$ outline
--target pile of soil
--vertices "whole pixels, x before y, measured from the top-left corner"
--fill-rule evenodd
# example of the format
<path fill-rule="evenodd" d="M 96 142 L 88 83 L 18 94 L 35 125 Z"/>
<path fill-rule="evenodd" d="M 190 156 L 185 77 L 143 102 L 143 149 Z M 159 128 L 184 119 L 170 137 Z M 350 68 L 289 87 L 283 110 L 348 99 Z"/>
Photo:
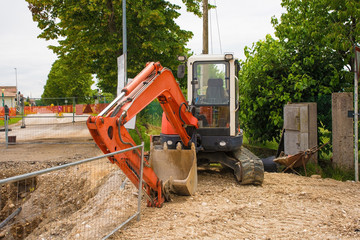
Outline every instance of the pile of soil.
<path fill-rule="evenodd" d="M 262 186 L 243 186 L 236 183 L 230 171 L 208 170 L 199 170 L 199 182 L 197 194 L 190 197 L 175 196 L 172 202 L 166 203 L 161 209 L 151 208 L 146 208 L 143 212 L 140 222 L 134 222 L 116 234 L 115 239 L 360 239 L 360 231 L 360 184 L 353 182 L 341 182 L 330 179 L 318 179 L 282 173 L 265 173 L 265 179 Z"/>
<path fill-rule="evenodd" d="M 127 217 L 134 213 L 137 207 L 137 202 L 133 193 L 137 189 L 129 183 L 121 191 L 119 186 L 125 180 L 125 176 L 118 167 L 112 164 L 106 159 L 105 159 L 38 176 L 29 180 L 18 183 L 11 183 L 1 187 L 1 195 L 0 222 L 21 206 L 21 212 L 0 231 L 0 239 L 100 239 L 117 227 Z M 25 162 L 11 165 L 19 167 L 29 165 Z M 38 167 L 43 164 L 34 163 L 33 166 Z"/>
<path fill-rule="evenodd" d="M 198 170 L 198 190 L 194 196 L 173 196 L 173 200 L 164 204 L 163 208 L 147 208 L 144 200 L 143 202 L 141 221 L 132 221 L 126 227 L 115 234 L 111 239 L 360 239 L 360 184 L 351 181 L 341 182 L 330 179 L 322 179 L 279 173 L 266 173 L 263 186 L 244 186 L 237 184 L 231 171 L 213 167 Z M 117 168 L 102 167 L 89 165 L 85 168 L 80 167 L 74 170 L 65 170 L 39 177 L 23 184 L 24 191 L 17 193 L 15 186 L 1 187 L 1 198 L 6 198 L 1 203 L 0 222 L 21 205 L 22 210 L 6 228 L 0 229 L 0 239 L 80 239 L 100 239 L 98 231 L 109 232 L 117 226 L 109 223 L 112 218 L 121 218 L 120 212 L 135 212 L 137 201 L 133 194 L 137 189 L 130 183 L 126 184 L 122 191 L 117 191 L 125 177 Z M 92 144 L 82 144 L 49 144 L 37 145 L 34 152 L 34 145 L 17 145 L 1 151 L 0 167 L 1 169 L 0 178 L 3 178 L 62 164 L 98 155 L 100 151 Z M 121 200 L 123 195 L 132 196 Z"/>

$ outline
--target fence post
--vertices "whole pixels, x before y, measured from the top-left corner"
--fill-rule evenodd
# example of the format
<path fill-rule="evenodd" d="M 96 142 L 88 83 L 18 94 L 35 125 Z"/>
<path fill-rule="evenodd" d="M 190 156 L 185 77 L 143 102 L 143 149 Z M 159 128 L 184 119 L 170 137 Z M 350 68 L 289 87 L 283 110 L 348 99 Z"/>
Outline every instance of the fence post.
<path fill-rule="evenodd" d="M 142 142 L 141 147 L 141 154 L 140 171 L 139 181 L 138 196 L 138 212 L 137 221 L 140 221 L 141 210 L 141 206 L 142 190 L 143 171 L 144 159 L 144 142 Z"/>
<path fill-rule="evenodd" d="M 76 105 L 75 101 L 75 97 L 73 97 L 73 123 L 75 123 L 75 109 Z"/>
<path fill-rule="evenodd" d="M 24 106 L 25 108 L 24 98 L 25 97 L 21 96 L 21 102 L 22 116 L 22 123 L 21 128 L 25 128 L 26 127 L 25 124 L 25 115 Z"/>
<path fill-rule="evenodd" d="M 4 122 L 5 130 L 5 143 L 7 149 L 8 147 L 8 123 L 9 109 L 7 105 L 4 106 L 5 110 Z"/>

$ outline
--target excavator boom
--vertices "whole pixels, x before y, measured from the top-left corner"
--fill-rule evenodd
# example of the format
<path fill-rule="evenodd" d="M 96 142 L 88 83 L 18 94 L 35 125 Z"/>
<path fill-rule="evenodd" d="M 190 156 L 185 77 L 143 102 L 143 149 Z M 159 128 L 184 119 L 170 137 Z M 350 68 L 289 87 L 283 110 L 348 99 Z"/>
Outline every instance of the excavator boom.
<path fill-rule="evenodd" d="M 87 125 L 92 136 L 99 147 L 105 154 L 132 147 L 135 143 L 128 132 L 124 125 L 127 122 L 157 98 L 167 118 L 180 137 L 183 144 L 187 147 L 191 148 L 192 138 L 192 131 L 198 127 L 198 121 L 188 110 L 188 106 L 185 98 L 171 71 L 163 67 L 158 63 L 151 62 L 135 77 L 133 81 L 122 90 L 122 94 L 118 97 L 102 112 L 97 116 L 90 116 L 87 121 Z M 164 184 L 154 171 L 150 166 L 149 162 L 145 160 L 143 177 L 144 181 L 143 185 L 150 200 L 148 203 L 151 206 L 161 207 L 165 199 L 163 191 Z M 110 161 L 118 165 L 135 186 L 139 186 L 139 180 L 141 156 L 139 150 L 135 150 L 109 157 Z"/>

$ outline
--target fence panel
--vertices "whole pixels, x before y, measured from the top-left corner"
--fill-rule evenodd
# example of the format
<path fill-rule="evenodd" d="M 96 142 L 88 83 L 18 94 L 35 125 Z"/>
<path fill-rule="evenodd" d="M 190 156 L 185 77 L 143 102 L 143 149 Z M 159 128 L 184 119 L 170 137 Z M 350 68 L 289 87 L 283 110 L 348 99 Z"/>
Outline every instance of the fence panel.
<path fill-rule="evenodd" d="M 104 159 L 104 156 L 84 160 L 11 178 L 0 180 L 0 238 L 11 239 L 101 239 L 128 220 L 140 214 L 141 196 L 133 184 L 125 184 L 126 177 L 117 166 Z M 135 148 L 143 147 L 142 145 Z"/>
<path fill-rule="evenodd" d="M 8 135 L 10 139 L 6 139 L 5 124 L 4 118 L 5 113 L 4 108 L 0 108 L 0 144 L 6 144 L 6 140 L 8 140 L 9 144 L 22 143 L 33 143 L 56 142 L 73 141 L 86 138 L 91 138 L 85 122 L 90 115 L 100 113 L 109 103 L 102 103 L 100 104 L 77 104 L 74 109 L 72 105 L 52 106 L 26 106 L 20 111 L 26 113 L 23 115 L 16 115 L 16 108 L 9 108 Z"/>

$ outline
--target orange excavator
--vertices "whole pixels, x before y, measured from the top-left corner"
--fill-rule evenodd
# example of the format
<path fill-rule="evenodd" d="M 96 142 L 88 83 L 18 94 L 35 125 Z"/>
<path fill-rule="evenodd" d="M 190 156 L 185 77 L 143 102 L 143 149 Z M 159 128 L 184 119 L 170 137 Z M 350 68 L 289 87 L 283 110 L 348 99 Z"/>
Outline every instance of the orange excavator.
<path fill-rule="evenodd" d="M 238 81 L 236 75 L 239 68 L 231 53 L 226 55 L 210 55 L 192 56 L 187 60 L 188 72 L 188 99 L 185 98 L 171 71 L 157 63 L 151 62 L 126 86 L 122 90 L 120 95 L 97 116 L 90 116 L 87 121 L 88 128 L 97 145 L 105 154 L 132 147 L 136 145 L 125 127 L 126 123 L 148 105 L 157 98 L 163 110 L 162 128 L 160 136 L 152 136 L 151 141 L 149 158 L 145 160 L 143 172 L 143 191 L 148 201 L 148 206 L 161 207 L 165 201 L 170 199 L 170 192 L 182 195 L 191 195 L 196 192 L 197 180 L 197 166 L 214 162 L 233 169 L 236 180 L 243 184 L 250 184 L 259 185 L 263 183 L 264 171 L 262 161 L 242 146 L 242 131 L 239 126 L 237 117 L 239 105 L 237 94 Z M 141 155 L 137 149 L 109 157 L 110 161 L 118 165 L 135 186 L 139 186 Z M 185 65 L 180 65 L 178 73 L 185 72 Z"/>

